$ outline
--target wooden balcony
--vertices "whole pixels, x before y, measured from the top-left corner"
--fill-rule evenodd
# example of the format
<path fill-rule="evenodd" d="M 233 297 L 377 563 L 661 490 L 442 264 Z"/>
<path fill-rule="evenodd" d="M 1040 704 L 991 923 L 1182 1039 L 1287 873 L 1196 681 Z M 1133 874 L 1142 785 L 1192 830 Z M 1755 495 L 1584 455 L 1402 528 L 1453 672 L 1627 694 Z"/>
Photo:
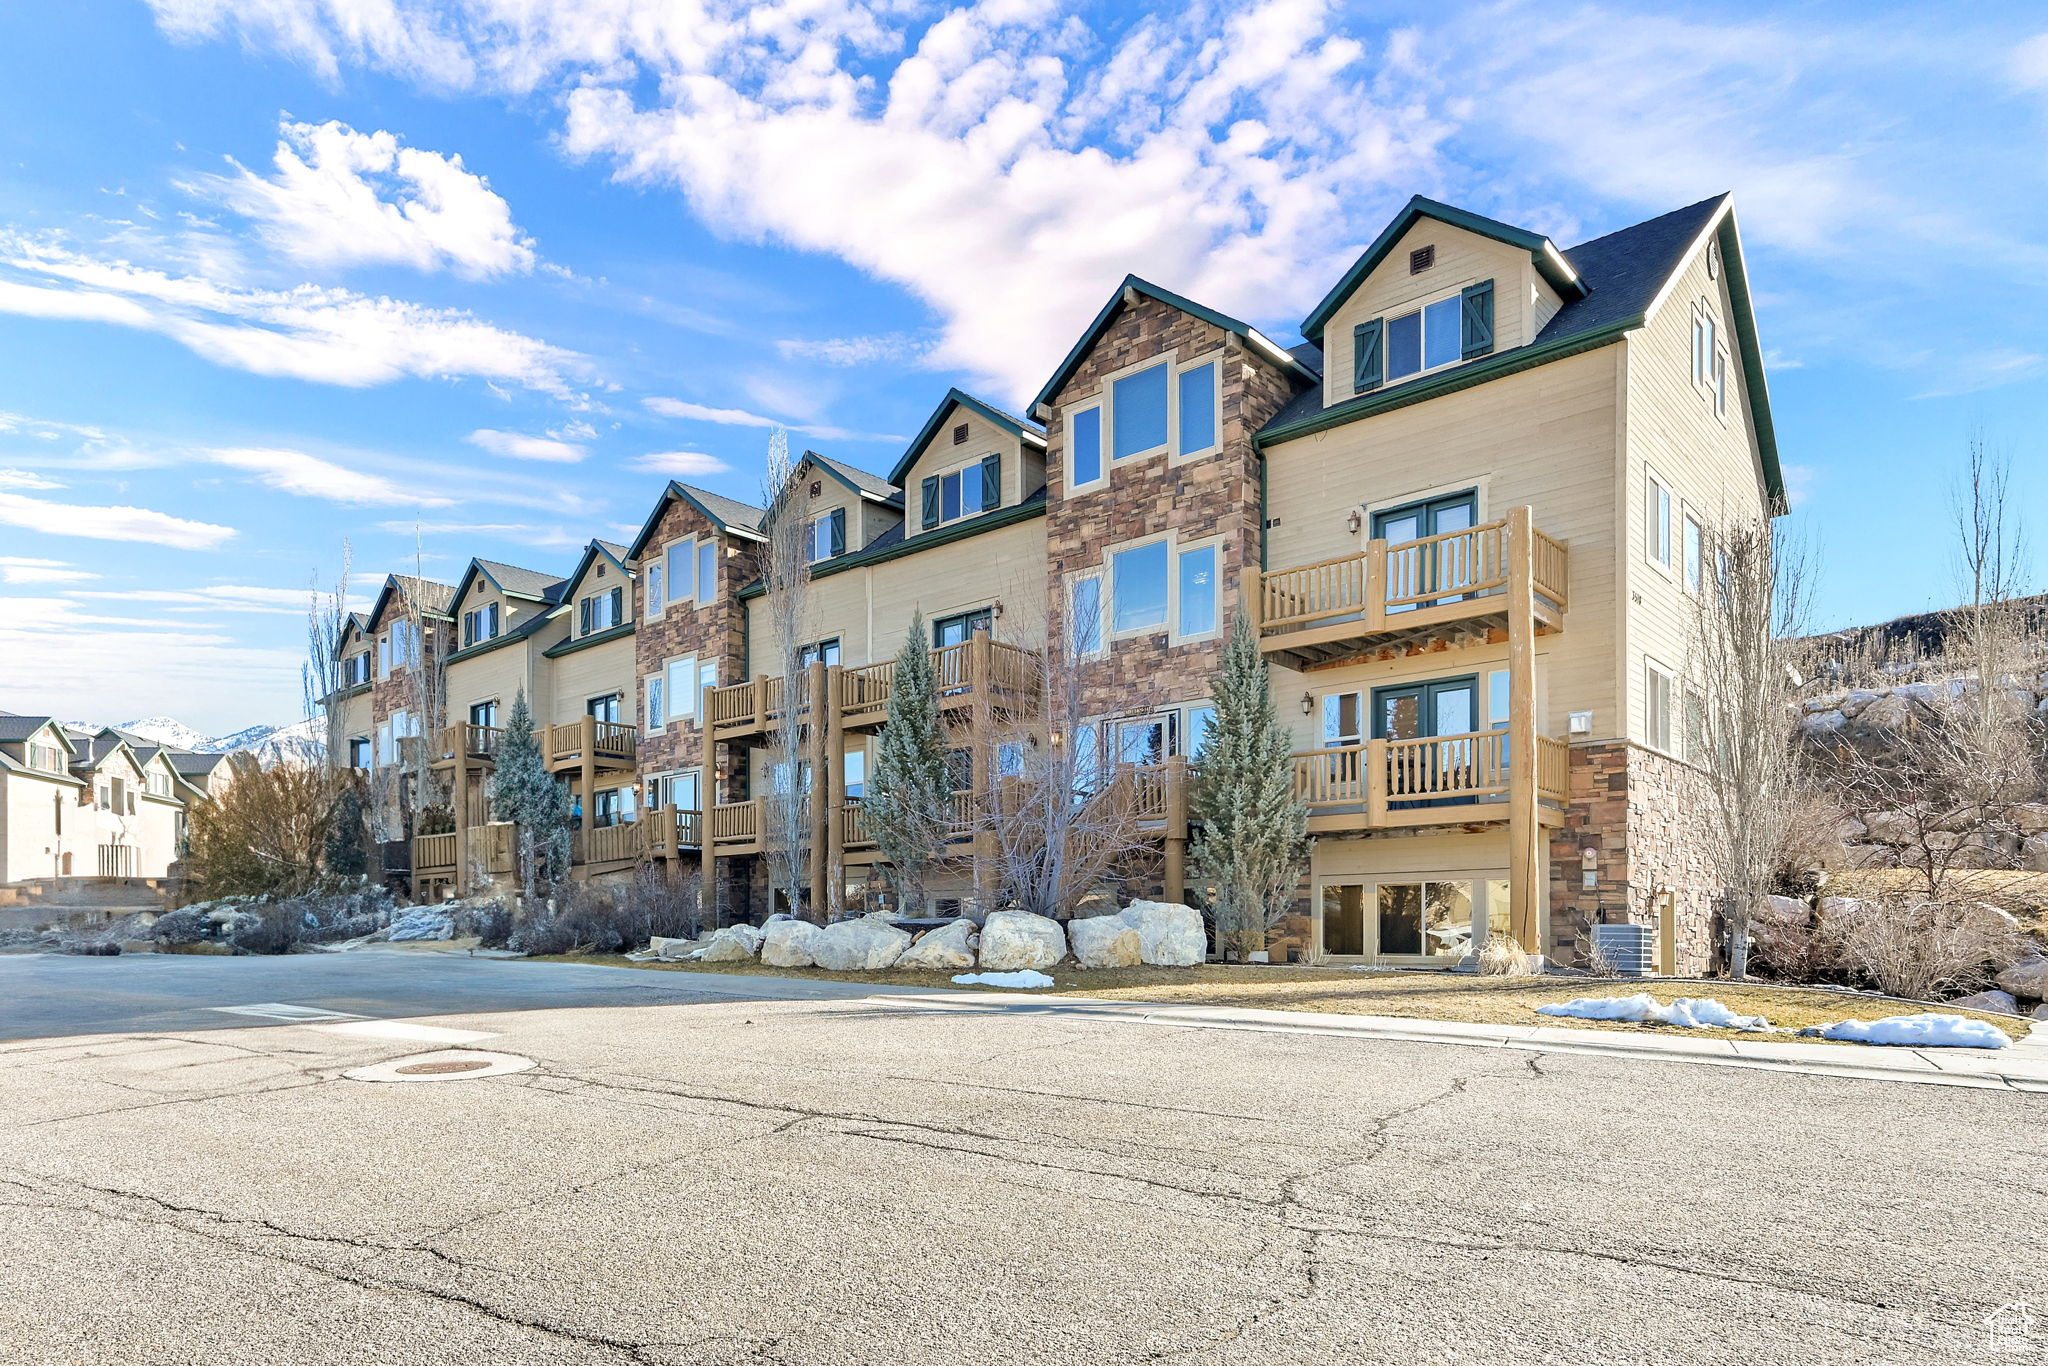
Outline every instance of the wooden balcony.
<path fill-rule="evenodd" d="M 1499 521 L 1395 545 L 1375 539 L 1362 553 L 1260 574 L 1261 643 L 1267 656 L 1297 669 L 1432 637 L 1487 639 L 1495 631 L 1506 633 L 1519 586 L 1527 588 L 1537 634 L 1560 631 L 1568 603 L 1569 557 L 1565 545 L 1532 527 L 1528 508 L 1518 508 Z"/>
<path fill-rule="evenodd" d="M 633 769 L 637 754 L 637 727 L 617 722 L 601 721 L 586 716 L 577 722 L 547 726 L 543 747 L 551 772 L 583 768 L 588 763 L 595 770 Z"/>
<path fill-rule="evenodd" d="M 469 860 L 474 868 L 493 876 L 512 874 L 516 865 L 516 827 L 507 822 L 479 822 L 471 825 L 465 832 Z M 453 879 L 458 870 L 458 835 L 452 831 L 438 834 L 417 836 L 413 842 L 413 872 L 416 879 Z"/>
<path fill-rule="evenodd" d="M 1309 809 L 1311 833 L 1503 822 L 1509 818 L 1508 799 L 1514 777 L 1509 767 L 1509 732 L 1502 730 L 1414 740 L 1372 740 L 1365 744 L 1308 751 L 1293 755 L 1295 793 Z M 1568 745 L 1541 735 L 1536 739 L 1539 819 L 1555 824 L 1565 801 Z"/>
<path fill-rule="evenodd" d="M 571 849 L 571 863 L 596 873 L 630 865 L 639 861 L 646 847 L 646 832 L 641 822 L 623 822 L 617 824 L 572 832 Z"/>
<path fill-rule="evenodd" d="M 763 850 L 760 802 L 753 800 L 712 806 L 705 813 L 709 851 L 719 855 L 729 855 L 758 853 Z"/>
<path fill-rule="evenodd" d="M 941 711 L 962 711 L 985 697 L 992 705 L 1012 713 L 1037 705 L 1042 661 L 1039 652 L 978 636 L 968 641 L 930 651 Z M 708 690 L 706 707 L 712 739 L 726 742 L 743 742 L 764 738 L 779 726 L 786 711 L 784 679 L 764 675 L 755 679 Z M 844 730 L 876 729 L 886 721 L 897 661 L 890 659 L 877 663 L 824 670 L 824 684 Z M 799 678 L 795 711 L 800 720 L 812 714 L 812 673 Z"/>
<path fill-rule="evenodd" d="M 442 728 L 432 766 L 437 770 L 451 769 L 459 758 L 469 764 L 494 766 L 503 738 L 503 728 L 465 723 Z"/>
<path fill-rule="evenodd" d="M 698 810 L 661 807 L 647 811 L 644 820 L 647 830 L 647 851 L 650 857 L 673 858 L 682 853 L 700 850 L 702 846 L 703 814 Z"/>
<path fill-rule="evenodd" d="M 451 831 L 437 834 L 415 836 L 413 843 L 413 874 L 416 879 L 438 875 L 453 875 L 457 864 L 457 835 Z"/>
<path fill-rule="evenodd" d="M 878 845 L 866 822 L 866 810 L 860 799 L 850 799 L 837 810 L 840 823 L 839 835 L 842 849 L 857 862 L 879 861 Z M 949 843 L 965 843 L 973 837 L 978 823 L 974 795 L 966 790 L 952 793 Z"/>

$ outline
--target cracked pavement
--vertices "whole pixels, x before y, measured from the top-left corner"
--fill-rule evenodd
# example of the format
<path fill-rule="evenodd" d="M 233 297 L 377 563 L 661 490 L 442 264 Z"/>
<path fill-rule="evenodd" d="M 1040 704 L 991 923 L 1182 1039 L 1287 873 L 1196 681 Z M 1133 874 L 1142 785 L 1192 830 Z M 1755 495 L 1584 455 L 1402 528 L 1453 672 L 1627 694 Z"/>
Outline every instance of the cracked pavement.
<path fill-rule="evenodd" d="M 442 1045 L 181 1013 L 198 998 L 336 1005 L 315 958 L 147 969 L 160 1027 L 0 1043 L 0 1359 L 12 1363 L 404 1363 L 972 1363 L 1955 1362 L 1987 1359 L 1982 1317 L 2039 1289 L 2023 1257 L 2048 1137 L 2038 1097 L 1589 1056 L 1528 1054 L 1351 1038 L 1151 1027 L 1022 1011 L 921 1010 L 888 998 L 662 975 L 660 993 L 579 966 L 441 961 L 422 977 L 410 1018 L 492 1036 L 465 1046 L 535 1058 L 530 1072 L 425 1084 L 363 1084 L 341 1072 Z M 245 963 L 252 992 L 219 998 Z"/>

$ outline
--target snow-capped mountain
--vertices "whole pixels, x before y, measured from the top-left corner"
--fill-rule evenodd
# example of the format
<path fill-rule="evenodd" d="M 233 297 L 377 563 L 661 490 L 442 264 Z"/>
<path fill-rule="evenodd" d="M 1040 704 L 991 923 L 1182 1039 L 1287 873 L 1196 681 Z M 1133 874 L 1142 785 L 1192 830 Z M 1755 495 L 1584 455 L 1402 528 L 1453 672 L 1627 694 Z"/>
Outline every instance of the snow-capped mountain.
<path fill-rule="evenodd" d="M 324 739 L 321 726 L 310 719 L 285 726 L 258 725 L 212 738 L 173 718 L 159 716 L 114 723 L 116 728 L 169 747 L 200 753 L 248 753 L 266 767 L 279 762 L 316 762 L 324 753 Z M 66 722 L 68 729 L 89 734 L 102 728 L 96 723 Z"/>

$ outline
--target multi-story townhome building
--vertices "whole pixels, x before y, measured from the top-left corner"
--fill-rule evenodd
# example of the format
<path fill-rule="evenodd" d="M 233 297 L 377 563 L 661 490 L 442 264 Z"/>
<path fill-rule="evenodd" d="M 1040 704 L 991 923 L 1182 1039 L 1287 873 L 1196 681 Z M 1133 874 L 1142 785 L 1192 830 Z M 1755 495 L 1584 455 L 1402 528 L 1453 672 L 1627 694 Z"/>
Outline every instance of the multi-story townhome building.
<path fill-rule="evenodd" d="M 1686 623 L 1712 578 L 1715 527 L 1783 511 L 1782 481 L 1733 204 L 1723 195 L 1565 250 L 1538 234 L 1417 197 L 1386 227 L 1283 346 L 1243 322 L 1131 276 L 1106 302 L 1021 416 L 950 391 L 885 479 L 809 452 L 777 499 L 774 518 L 800 518 L 811 562 L 797 677 L 786 679 L 762 577 L 768 512 L 671 483 L 630 547 L 592 546 L 558 593 L 540 573 L 515 576 L 562 624 L 522 668 L 578 791 L 585 868 L 625 867 L 635 856 L 701 862 L 725 918 L 770 911 L 760 795 L 792 781 L 809 794 L 810 901 L 852 906 L 872 884 L 877 856 L 859 813 L 897 653 L 919 613 L 961 747 L 958 783 L 969 807 L 1001 779 L 984 738 L 998 719 L 1027 718 L 1042 669 L 1074 679 L 1084 719 L 1068 742 L 1103 766 L 1155 775 L 1143 814 L 1160 845 L 1163 895 L 1186 895 L 1187 759 L 1201 748 L 1223 641 L 1239 614 L 1256 624 L 1277 701 L 1296 732 L 1294 776 L 1315 836 L 1301 907 L 1274 947 L 1296 959 L 1455 963 L 1494 931 L 1570 961 L 1600 918 L 1656 919 L 1670 968 L 1705 967 L 1712 941 L 1712 881 L 1678 803 L 1686 764 Z M 965 833 L 942 894 L 987 905 L 996 895 L 982 844 Z M 779 773 L 775 737 L 791 716 L 802 729 L 801 774 Z M 460 592 L 503 601 L 505 586 L 474 565 Z M 383 628 L 375 612 L 343 649 L 359 650 Z"/>
<path fill-rule="evenodd" d="M 184 848 L 188 805 L 223 787 L 231 770 L 225 755 L 182 752 L 110 726 L 93 733 L 69 728 L 50 717 L 0 713 L 0 886 L 49 879 L 82 878 L 160 880 L 171 876 Z"/>

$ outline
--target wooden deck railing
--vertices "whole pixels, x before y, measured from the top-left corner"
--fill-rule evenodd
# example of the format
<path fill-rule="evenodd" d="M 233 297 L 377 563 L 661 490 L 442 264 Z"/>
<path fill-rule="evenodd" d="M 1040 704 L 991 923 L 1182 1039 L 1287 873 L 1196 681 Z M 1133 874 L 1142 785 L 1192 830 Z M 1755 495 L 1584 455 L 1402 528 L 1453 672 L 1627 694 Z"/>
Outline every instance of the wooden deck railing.
<path fill-rule="evenodd" d="M 442 759 L 451 759 L 457 756 L 495 760 L 503 738 L 502 728 L 471 723 L 461 723 L 443 728 L 440 735 L 438 754 Z"/>
<path fill-rule="evenodd" d="M 1512 782 L 1508 731 L 1497 730 L 1449 736 L 1393 741 L 1384 740 L 1296 753 L 1293 757 L 1295 795 L 1313 811 L 1361 807 L 1369 825 L 1395 826 L 1436 823 L 1436 819 L 1408 813 L 1439 810 L 1448 805 L 1489 803 L 1506 796 Z M 1538 736 L 1536 779 L 1539 797 L 1563 803 L 1569 748 L 1564 742 Z"/>
<path fill-rule="evenodd" d="M 594 760 L 626 764 L 632 763 L 637 755 L 638 728 L 633 725 L 585 717 L 579 721 L 548 726 L 546 740 L 546 750 L 551 767 L 558 767 L 580 762 L 588 752 Z"/>
<path fill-rule="evenodd" d="M 1504 595 L 1510 586 L 1512 523 L 1528 513 L 1518 508 L 1511 517 L 1402 543 L 1374 540 L 1361 552 L 1309 564 L 1266 572 L 1260 576 L 1261 626 L 1266 635 L 1284 634 L 1323 624 L 1356 619 L 1361 633 L 1405 627 L 1407 615 L 1428 611 L 1434 616 L 1462 616 L 1454 607 Z M 1570 558 L 1563 542 L 1530 528 L 1530 552 L 1534 589 L 1559 612 L 1565 610 Z M 1483 610 L 1499 611 L 1499 604 L 1489 602 Z"/>
<path fill-rule="evenodd" d="M 705 813 L 709 843 L 714 847 L 758 844 L 760 837 L 760 809 L 758 801 L 750 800 L 744 802 L 712 806 Z"/>
<path fill-rule="evenodd" d="M 414 876 L 454 871 L 456 864 L 456 834 L 452 832 L 416 836 L 414 840 L 413 870 Z"/>
<path fill-rule="evenodd" d="M 982 638 L 934 649 L 929 652 L 941 705 L 952 708 L 969 702 L 985 688 L 991 697 L 1013 701 L 1037 696 L 1042 658 L 1036 650 Z M 708 693 L 707 720 L 714 733 L 728 736 L 768 731 L 781 718 L 784 682 L 779 676 L 765 676 L 712 689 Z M 884 719 L 894 689 L 895 659 L 838 669 L 831 704 L 855 724 L 872 725 Z M 798 703 L 799 713 L 808 713 L 810 681 L 806 674 Z"/>
<path fill-rule="evenodd" d="M 859 798 L 849 798 L 839 809 L 840 835 L 843 847 L 852 851 L 862 851 L 874 848 L 877 842 L 868 824 L 865 805 Z M 973 835 L 979 822 L 974 793 L 959 790 L 951 795 L 948 840 L 957 842 Z"/>
<path fill-rule="evenodd" d="M 625 822 L 572 833 L 572 862 L 578 864 L 601 864 L 634 860 L 639 858 L 645 846 L 645 833 L 639 822 Z"/>

